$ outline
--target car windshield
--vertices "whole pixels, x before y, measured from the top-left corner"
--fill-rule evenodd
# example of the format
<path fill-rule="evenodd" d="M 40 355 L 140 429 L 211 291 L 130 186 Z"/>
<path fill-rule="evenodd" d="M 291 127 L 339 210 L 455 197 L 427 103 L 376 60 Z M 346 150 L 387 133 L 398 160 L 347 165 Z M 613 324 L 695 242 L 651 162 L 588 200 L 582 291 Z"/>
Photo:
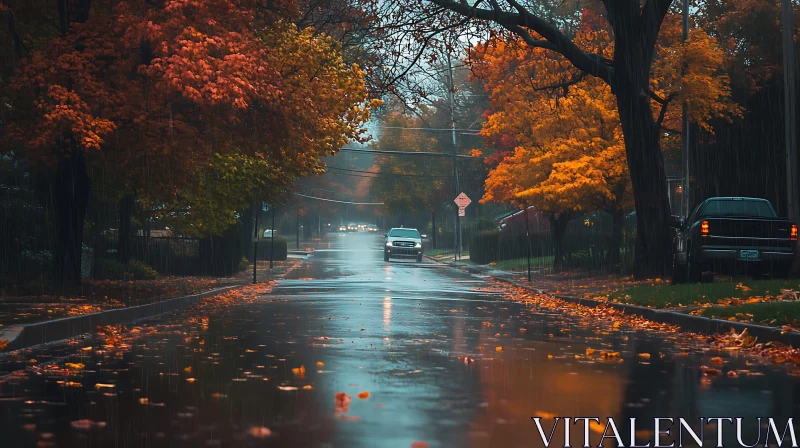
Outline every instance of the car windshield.
<path fill-rule="evenodd" d="M 417 230 L 409 229 L 392 229 L 389 234 L 390 237 L 395 237 L 414 238 L 419 239 L 420 235 Z"/>
<path fill-rule="evenodd" d="M 734 216 L 751 217 L 772 218 L 776 217 L 776 213 L 769 203 L 765 201 L 755 200 L 731 199 L 721 199 L 719 200 L 713 200 L 707 203 L 700 213 L 700 217 L 717 217 Z"/>

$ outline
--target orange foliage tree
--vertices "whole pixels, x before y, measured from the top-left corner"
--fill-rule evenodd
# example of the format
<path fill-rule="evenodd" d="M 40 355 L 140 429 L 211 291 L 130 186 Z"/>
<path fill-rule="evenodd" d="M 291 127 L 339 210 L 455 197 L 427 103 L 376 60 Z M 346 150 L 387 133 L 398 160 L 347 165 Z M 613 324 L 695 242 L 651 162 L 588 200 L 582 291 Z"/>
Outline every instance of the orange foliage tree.
<path fill-rule="evenodd" d="M 569 87 L 588 77 L 596 77 L 609 86 L 616 102 L 623 135 L 637 218 L 635 273 L 639 278 L 662 273 L 668 269 L 671 242 L 669 225 L 670 209 L 662 148 L 662 128 L 656 121 L 659 115 L 652 109 L 660 110 L 663 104 L 675 101 L 652 91 L 653 65 L 658 58 L 657 42 L 673 7 L 678 3 L 673 0 L 604 0 L 588 2 L 544 2 L 533 0 L 486 1 L 482 0 L 409 0 L 402 2 L 385 2 L 377 0 L 361 0 L 375 7 L 383 21 L 393 26 L 382 29 L 400 29 L 398 41 L 412 51 L 430 45 L 450 49 L 461 41 L 459 31 L 479 39 L 484 36 L 491 41 L 499 35 L 531 50 L 542 50 L 561 75 L 558 83 L 553 83 L 546 71 L 531 71 L 521 82 L 542 87 L 553 85 Z M 609 54 L 581 42 L 574 32 L 579 22 L 576 18 L 582 7 L 595 9 L 594 25 L 608 29 L 614 52 Z M 408 57 L 412 62 L 425 56 L 423 49 Z M 519 96 L 513 100 L 532 101 L 536 98 Z M 401 59 L 407 53 L 395 49 Z M 398 64 L 403 71 L 408 64 Z"/>
<path fill-rule="evenodd" d="M 634 204 L 622 128 L 615 98 L 608 84 L 597 78 L 579 77 L 571 81 L 563 80 L 570 63 L 542 49 L 528 46 L 520 39 L 507 40 L 499 37 L 471 49 L 471 59 L 475 75 L 485 81 L 492 107 L 481 133 L 490 140 L 505 144 L 509 139 L 516 145 L 513 154 L 500 161 L 487 178 L 485 195 L 481 201 L 510 201 L 533 205 L 550 215 L 555 247 L 554 266 L 559 269 L 563 260 L 563 242 L 566 222 L 584 212 L 603 211 L 613 217 L 613 232 L 609 240 L 609 262 L 613 267 L 618 261 L 624 215 Z M 652 100 L 658 111 L 654 119 L 664 135 L 670 135 L 668 125 L 681 120 L 680 100 L 689 101 L 690 118 L 708 130 L 710 118 L 739 114 L 739 108 L 730 102 L 727 78 L 716 73 L 722 64 L 721 52 L 707 35 L 696 31 L 687 42 L 672 41 L 673 33 L 663 33 L 652 80 Z M 583 49 L 608 57 L 613 56 L 613 43 L 591 10 L 586 10 L 574 42 Z M 672 30 L 676 17 L 669 16 L 665 29 Z M 545 85 L 531 82 L 532 73 Z"/>
<path fill-rule="evenodd" d="M 92 178 L 109 170 L 122 191 L 158 205 L 197 198 L 197 180 L 226 170 L 217 154 L 266 160 L 271 170 L 299 175 L 313 171 L 321 155 L 334 153 L 347 138 L 356 138 L 369 114 L 361 70 L 343 65 L 336 45 L 325 37 L 301 30 L 279 19 L 298 14 L 294 1 L 271 1 L 266 8 L 260 1 L 206 0 L 191 1 L 172 0 L 162 3 L 117 1 L 112 8 L 94 11 L 84 23 L 75 23 L 44 50 L 32 53 L 20 65 L 7 90 L 13 109 L 5 150 L 18 151 L 37 164 L 53 169 L 59 246 L 54 261 L 56 277 L 65 284 L 79 283 L 83 224 Z"/>

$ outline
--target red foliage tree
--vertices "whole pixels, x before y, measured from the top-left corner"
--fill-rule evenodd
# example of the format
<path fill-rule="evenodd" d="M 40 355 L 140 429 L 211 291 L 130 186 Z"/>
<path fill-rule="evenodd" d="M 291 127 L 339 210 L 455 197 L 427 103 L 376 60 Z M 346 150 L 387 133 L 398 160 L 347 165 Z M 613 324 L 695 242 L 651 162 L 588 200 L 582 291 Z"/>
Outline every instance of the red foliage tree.
<path fill-rule="evenodd" d="M 295 173 L 313 170 L 320 152 L 333 153 L 341 146 L 341 139 L 355 135 L 368 109 L 357 106 L 366 100 L 358 68 L 348 71 L 350 76 L 315 78 L 306 64 L 326 64 L 337 59 L 308 43 L 310 34 L 299 32 L 279 17 L 290 18 L 298 13 L 295 1 L 233 0 L 171 0 L 162 2 L 116 1 L 109 13 L 95 10 L 85 23 L 73 23 L 64 35 L 23 61 L 7 89 L 13 105 L 12 123 L 8 126 L 8 150 L 20 151 L 36 164 L 53 169 L 59 247 L 54 262 L 56 278 L 66 285 L 79 283 L 83 225 L 93 175 L 109 171 L 128 201 L 134 193 L 159 204 L 169 201 L 209 164 L 210 156 L 216 152 L 266 156 L 277 167 L 291 165 Z M 344 99 L 313 94 L 324 86 Z"/>

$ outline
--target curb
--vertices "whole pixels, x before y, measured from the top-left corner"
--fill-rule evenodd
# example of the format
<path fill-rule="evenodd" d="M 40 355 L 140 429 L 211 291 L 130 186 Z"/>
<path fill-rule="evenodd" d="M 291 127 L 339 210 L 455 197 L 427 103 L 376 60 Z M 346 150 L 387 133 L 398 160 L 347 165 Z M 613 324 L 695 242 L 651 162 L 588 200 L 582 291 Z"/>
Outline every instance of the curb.
<path fill-rule="evenodd" d="M 594 308 L 601 306 L 608 306 L 628 314 L 634 314 L 657 323 L 676 325 L 688 331 L 709 335 L 728 332 L 732 329 L 740 333 L 746 329 L 751 336 L 757 337 L 762 341 L 775 341 L 796 347 L 800 347 L 800 333 L 795 331 L 783 333 L 781 329 L 752 323 L 730 321 L 691 315 L 674 311 L 660 310 L 634 305 L 613 302 L 559 295 L 552 295 L 557 299 L 587 307 Z M 546 292 L 507 278 L 493 275 L 493 279 L 541 294 Z M 446 266 L 473 274 L 479 273 L 491 275 L 481 268 L 466 266 L 456 266 L 440 262 L 430 257 L 433 261 Z"/>
<path fill-rule="evenodd" d="M 89 333 L 94 333 L 99 326 L 130 323 L 183 309 L 197 303 L 202 299 L 243 287 L 245 285 L 231 285 L 192 295 L 174 298 L 154 303 L 130 307 L 121 308 L 88 314 L 63 318 L 11 327 L 3 335 L 17 333 L 10 338 L 8 346 L 1 352 L 18 350 L 72 338 Z"/>

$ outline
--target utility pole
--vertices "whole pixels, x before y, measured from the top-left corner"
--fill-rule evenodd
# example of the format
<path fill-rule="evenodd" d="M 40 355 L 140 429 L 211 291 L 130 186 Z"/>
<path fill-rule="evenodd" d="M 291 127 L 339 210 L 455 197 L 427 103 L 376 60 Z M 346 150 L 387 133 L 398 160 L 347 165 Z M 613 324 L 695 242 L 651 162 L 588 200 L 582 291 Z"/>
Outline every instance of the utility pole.
<path fill-rule="evenodd" d="M 457 157 L 457 145 L 455 119 L 454 108 L 454 80 L 453 69 L 449 52 L 447 55 L 449 82 L 448 97 L 450 105 L 450 113 L 452 134 L 453 152 L 453 167 L 455 186 L 455 194 L 458 195 L 460 191 Z M 456 253 L 454 259 L 459 259 L 462 251 L 462 239 L 460 218 L 456 209 L 456 230 L 455 234 L 456 244 Z"/>
<path fill-rule="evenodd" d="M 299 250 L 300 230 L 300 224 L 299 215 L 300 217 L 299 210 L 299 204 L 296 213 L 296 244 L 297 250 Z"/>
<path fill-rule="evenodd" d="M 269 265 L 270 271 L 273 269 L 274 251 L 274 247 L 275 225 L 275 208 L 274 203 L 271 207 L 272 216 L 271 229 L 271 241 Z"/>
<path fill-rule="evenodd" d="M 253 256 L 253 283 L 254 285 L 257 281 L 256 277 L 257 273 L 257 247 L 259 232 L 259 220 L 260 212 L 263 206 L 261 201 L 258 201 L 255 219 L 255 223 L 253 249 L 254 247 Z"/>
<path fill-rule="evenodd" d="M 530 284 L 531 281 L 531 245 L 529 229 L 529 223 L 528 208 L 527 204 L 524 204 L 523 209 L 523 213 L 525 214 L 526 236 L 527 258 L 527 279 Z"/>
<path fill-rule="evenodd" d="M 794 30 L 792 16 L 792 0 L 782 0 L 782 25 L 783 47 L 783 58 L 785 97 L 785 133 L 787 181 L 787 209 L 789 218 L 795 222 L 800 224 L 800 205 L 798 201 L 798 155 L 798 145 L 796 127 L 797 114 L 796 101 L 797 92 L 796 87 L 794 45 L 793 34 Z"/>
<path fill-rule="evenodd" d="M 682 105 L 682 182 L 681 209 L 680 215 L 688 218 L 690 203 L 689 185 L 690 173 L 689 169 L 690 149 L 690 125 L 688 119 L 688 106 L 685 100 Z M 689 27 L 689 0 L 683 0 L 683 30 L 682 39 L 684 43 L 688 39 Z"/>

